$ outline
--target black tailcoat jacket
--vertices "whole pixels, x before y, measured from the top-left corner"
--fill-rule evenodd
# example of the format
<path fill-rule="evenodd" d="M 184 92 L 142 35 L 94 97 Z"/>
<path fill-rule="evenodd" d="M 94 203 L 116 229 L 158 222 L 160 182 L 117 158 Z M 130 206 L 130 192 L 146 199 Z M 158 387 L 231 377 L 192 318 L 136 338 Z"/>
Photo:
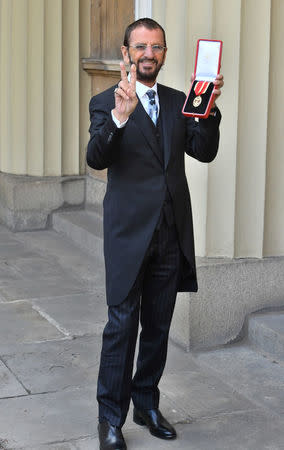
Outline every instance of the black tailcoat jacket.
<path fill-rule="evenodd" d="M 184 258 L 182 274 L 178 291 L 197 291 L 193 228 L 190 196 L 185 171 L 185 153 L 203 162 L 211 162 L 217 154 L 219 139 L 219 124 L 221 117 L 219 109 L 216 116 L 197 122 L 193 119 L 184 117 L 181 112 L 185 97 L 184 93 L 162 85 L 158 84 L 158 90 L 164 158 L 161 158 L 161 153 L 156 134 L 155 128 L 140 101 L 123 129 L 117 128 L 112 119 L 111 111 L 114 107 L 114 90 L 115 86 L 92 98 L 90 102 L 90 139 L 87 152 L 87 164 L 97 170 L 108 168 L 108 178 L 107 189 L 104 201 L 104 249 L 106 272 L 106 285 L 107 303 L 112 306 L 121 303 L 127 296 L 136 278 L 160 216 L 167 188 L 171 198 L 180 245 Z"/>

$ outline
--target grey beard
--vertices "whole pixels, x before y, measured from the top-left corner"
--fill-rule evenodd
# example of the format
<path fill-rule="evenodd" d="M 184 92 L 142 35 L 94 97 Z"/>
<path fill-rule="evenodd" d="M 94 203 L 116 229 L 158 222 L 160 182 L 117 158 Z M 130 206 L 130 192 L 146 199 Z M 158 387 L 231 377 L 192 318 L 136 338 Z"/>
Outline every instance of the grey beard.
<path fill-rule="evenodd" d="M 143 61 L 144 59 L 145 58 L 140 58 L 142 59 L 138 60 L 137 65 L 132 61 L 129 53 L 128 52 L 129 62 L 130 60 L 130 65 L 133 64 L 136 66 L 136 70 L 137 78 L 138 81 L 148 81 L 155 82 L 156 79 L 163 65 L 163 63 L 159 66 L 157 65 L 155 71 L 150 74 L 141 73 L 139 69 L 139 62 Z"/>

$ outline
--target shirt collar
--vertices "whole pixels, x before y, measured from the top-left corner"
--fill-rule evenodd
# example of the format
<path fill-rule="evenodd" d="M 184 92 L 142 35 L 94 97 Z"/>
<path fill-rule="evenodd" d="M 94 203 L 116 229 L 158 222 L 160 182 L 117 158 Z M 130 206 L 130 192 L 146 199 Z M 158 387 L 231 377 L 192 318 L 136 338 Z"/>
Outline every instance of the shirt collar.
<path fill-rule="evenodd" d="M 141 99 L 146 93 L 150 89 L 155 91 L 157 96 L 157 82 L 155 83 L 153 87 L 151 87 L 151 88 L 138 81 L 136 81 L 136 93 L 139 99 Z M 128 74 L 128 78 L 130 81 L 130 74 Z"/>
<path fill-rule="evenodd" d="M 151 87 L 151 88 L 138 81 L 136 81 L 136 92 L 140 100 L 143 96 L 147 94 L 145 93 L 150 89 L 155 91 L 157 96 L 157 82 L 155 83 L 153 87 Z"/>

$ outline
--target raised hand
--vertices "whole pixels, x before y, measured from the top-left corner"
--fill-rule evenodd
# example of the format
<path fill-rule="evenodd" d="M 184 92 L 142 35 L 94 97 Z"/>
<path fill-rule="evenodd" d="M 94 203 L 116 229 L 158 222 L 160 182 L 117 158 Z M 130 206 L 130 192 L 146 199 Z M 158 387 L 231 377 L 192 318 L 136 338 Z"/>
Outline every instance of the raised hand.
<path fill-rule="evenodd" d="M 123 62 L 120 63 L 121 73 L 121 80 L 118 84 L 118 86 L 115 90 L 115 108 L 113 109 L 113 113 L 120 122 L 124 122 L 136 108 L 138 101 L 136 94 L 136 66 L 132 63 L 130 70 L 130 81 L 128 80 L 126 71 L 125 66 Z"/>

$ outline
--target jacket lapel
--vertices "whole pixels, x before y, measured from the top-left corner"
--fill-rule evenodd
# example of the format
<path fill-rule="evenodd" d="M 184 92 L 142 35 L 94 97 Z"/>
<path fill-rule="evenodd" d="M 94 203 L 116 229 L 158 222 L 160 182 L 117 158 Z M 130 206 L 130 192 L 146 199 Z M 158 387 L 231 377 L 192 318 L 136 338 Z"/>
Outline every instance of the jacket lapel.
<path fill-rule="evenodd" d="M 174 124 L 173 118 L 171 114 L 171 110 L 170 97 L 167 93 L 167 88 L 159 84 L 158 85 L 158 90 L 159 100 L 161 115 L 161 122 L 163 139 L 164 155 L 164 159 L 165 169 L 166 169 L 170 158 L 171 144 L 172 134 L 173 122 Z"/>
<path fill-rule="evenodd" d="M 163 159 L 162 161 L 159 148 L 155 134 L 155 129 L 152 123 L 150 118 L 146 112 L 140 100 L 139 100 L 136 108 L 130 117 L 134 122 L 139 130 L 141 131 L 148 143 L 151 149 L 162 165 L 163 165 Z"/>

